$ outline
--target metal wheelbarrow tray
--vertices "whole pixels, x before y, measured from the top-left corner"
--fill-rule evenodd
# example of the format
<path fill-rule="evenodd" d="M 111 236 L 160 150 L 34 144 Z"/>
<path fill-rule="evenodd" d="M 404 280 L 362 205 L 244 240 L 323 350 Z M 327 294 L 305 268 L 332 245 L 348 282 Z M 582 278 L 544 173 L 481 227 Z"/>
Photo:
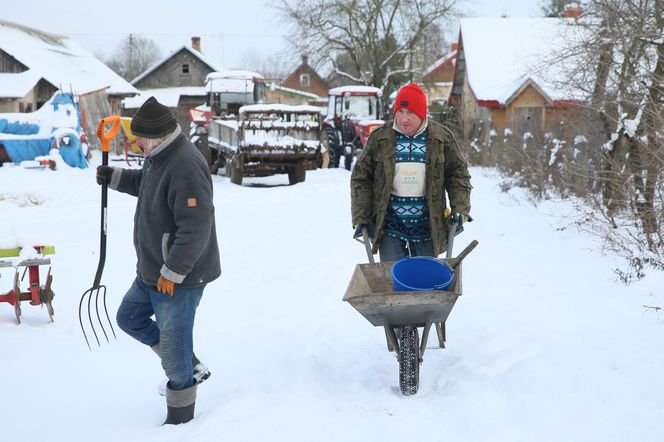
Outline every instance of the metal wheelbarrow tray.
<path fill-rule="evenodd" d="M 406 395 L 415 394 L 419 387 L 419 367 L 423 359 L 431 326 L 435 324 L 440 348 L 445 348 L 445 323 L 458 297 L 462 295 L 462 260 L 478 245 L 477 241 L 473 241 L 455 258 L 439 259 L 454 270 L 454 276 L 447 290 L 415 291 L 395 291 L 391 271 L 394 261 L 377 263 L 357 264 L 343 299 L 353 307 L 372 324 L 384 328 L 389 352 L 395 350 L 399 363 L 400 390 Z M 421 342 L 418 327 L 423 327 Z"/>
<path fill-rule="evenodd" d="M 395 262 L 382 262 L 373 264 L 358 264 L 355 270 L 345 294 L 343 300 L 348 302 L 374 326 L 386 326 L 397 327 L 407 325 L 422 327 L 429 323 L 444 323 L 458 297 L 462 295 L 462 263 L 456 268 L 453 279 L 447 291 L 434 290 L 430 291 L 393 291 L 393 282 L 390 271 Z M 450 260 L 441 260 L 451 265 Z"/>

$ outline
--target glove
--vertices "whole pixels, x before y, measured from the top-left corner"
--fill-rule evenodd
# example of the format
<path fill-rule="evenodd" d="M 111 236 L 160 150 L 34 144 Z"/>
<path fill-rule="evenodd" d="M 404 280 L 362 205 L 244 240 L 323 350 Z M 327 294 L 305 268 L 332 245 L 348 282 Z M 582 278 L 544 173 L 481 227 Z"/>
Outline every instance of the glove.
<path fill-rule="evenodd" d="M 160 277 L 157 283 L 157 289 L 160 293 L 167 294 L 169 294 L 172 298 L 174 295 L 174 285 L 175 283 L 160 275 Z"/>
<path fill-rule="evenodd" d="M 367 228 L 369 238 L 374 238 L 375 236 L 375 232 L 376 228 L 375 224 L 358 224 L 355 229 L 355 231 L 353 237 L 355 239 L 362 237 L 362 229 Z"/>
<path fill-rule="evenodd" d="M 464 223 L 473 221 L 472 217 L 468 215 L 457 212 L 455 212 L 450 215 L 449 219 L 449 223 L 452 224 L 457 223 L 460 228 Z"/>
<path fill-rule="evenodd" d="M 108 166 L 102 165 L 97 167 L 96 174 L 96 180 L 99 185 L 103 185 L 105 182 L 110 184 L 111 177 L 115 168 Z"/>

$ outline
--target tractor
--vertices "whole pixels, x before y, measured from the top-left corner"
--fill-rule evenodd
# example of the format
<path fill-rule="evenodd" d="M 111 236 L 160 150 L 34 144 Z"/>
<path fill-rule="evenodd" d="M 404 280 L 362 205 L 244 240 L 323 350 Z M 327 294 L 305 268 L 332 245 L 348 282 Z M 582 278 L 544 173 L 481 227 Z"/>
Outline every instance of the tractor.
<path fill-rule="evenodd" d="M 372 130 L 384 124 L 382 117 L 382 91 L 378 88 L 367 86 L 342 86 L 329 90 L 328 112 L 324 124 L 327 137 L 329 156 L 329 168 L 339 167 L 342 155 L 344 158 L 344 167 L 350 171 L 354 159 L 362 150 Z"/>

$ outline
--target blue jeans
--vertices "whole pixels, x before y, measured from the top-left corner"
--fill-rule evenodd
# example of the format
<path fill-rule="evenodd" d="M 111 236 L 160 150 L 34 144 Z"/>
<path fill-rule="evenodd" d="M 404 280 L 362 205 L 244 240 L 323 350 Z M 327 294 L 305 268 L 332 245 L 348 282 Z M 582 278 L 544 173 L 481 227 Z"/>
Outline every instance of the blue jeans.
<path fill-rule="evenodd" d="M 151 347 L 159 343 L 162 367 L 169 380 L 169 388 L 173 390 L 180 390 L 185 389 L 193 385 L 193 369 L 192 365 L 193 345 L 193 328 L 196 310 L 202 296 L 205 285 L 197 287 L 185 287 L 175 286 L 174 297 L 158 292 L 154 286 L 149 286 L 137 277 L 124 297 L 116 315 L 118 326 L 129 335 L 142 343 Z M 154 315 L 156 320 L 150 319 Z"/>
<path fill-rule="evenodd" d="M 433 244 L 431 240 L 423 242 L 408 242 L 383 234 L 379 248 L 380 262 L 399 260 L 409 256 L 413 257 L 418 256 L 426 256 L 433 257 L 434 253 Z"/>

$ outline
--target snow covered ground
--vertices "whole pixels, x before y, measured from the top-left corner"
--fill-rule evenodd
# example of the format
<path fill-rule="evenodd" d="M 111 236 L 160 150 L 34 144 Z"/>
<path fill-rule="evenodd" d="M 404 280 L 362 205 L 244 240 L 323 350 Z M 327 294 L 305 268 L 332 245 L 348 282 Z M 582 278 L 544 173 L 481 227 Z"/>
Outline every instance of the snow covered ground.
<path fill-rule="evenodd" d="M 457 240 L 457 251 L 474 238 L 481 243 L 464 264 L 464 295 L 458 300 L 447 323 L 447 349 L 439 350 L 432 334 L 424 359 L 419 394 L 408 398 L 400 395 L 396 357 L 386 351 L 383 330 L 374 327 L 341 299 L 356 263 L 367 261 L 363 247 L 351 239 L 348 171 L 322 170 L 307 173 L 306 182 L 288 187 L 286 176 L 247 180 L 240 188 L 222 177 L 214 177 L 223 277 L 208 286 L 199 309 L 195 333 L 196 351 L 214 373 L 200 388 L 195 420 L 187 425 L 162 428 L 166 405 L 155 389 L 164 375 L 154 354 L 119 331 L 117 341 L 89 351 L 79 329 L 77 313 L 79 296 L 92 285 L 98 261 L 100 189 L 93 180 L 94 169 L 30 170 L 4 166 L 0 170 L 0 247 L 46 243 L 57 246 L 53 258 L 55 323 L 50 323 L 46 311 L 23 302 L 23 324 L 16 326 L 11 305 L 0 302 L 0 439 L 7 442 L 38 441 L 325 441 L 419 440 L 438 441 L 661 441 L 664 436 L 664 339 L 664 315 L 642 306 L 664 306 L 664 275 L 651 272 L 646 279 L 627 287 L 614 282 L 612 259 L 601 255 L 594 240 L 568 227 L 563 216 L 570 208 L 564 203 L 546 202 L 534 208 L 519 191 L 500 193 L 497 176 L 491 170 L 473 169 L 473 222 Z M 106 285 L 111 316 L 134 277 L 135 258 L 131 239 L 134 198 L 111 191 L 109 195 L 108 253 L 102 282 Z M 0 294 L 11 290 L 12 269 L 0 269 Z"/>

